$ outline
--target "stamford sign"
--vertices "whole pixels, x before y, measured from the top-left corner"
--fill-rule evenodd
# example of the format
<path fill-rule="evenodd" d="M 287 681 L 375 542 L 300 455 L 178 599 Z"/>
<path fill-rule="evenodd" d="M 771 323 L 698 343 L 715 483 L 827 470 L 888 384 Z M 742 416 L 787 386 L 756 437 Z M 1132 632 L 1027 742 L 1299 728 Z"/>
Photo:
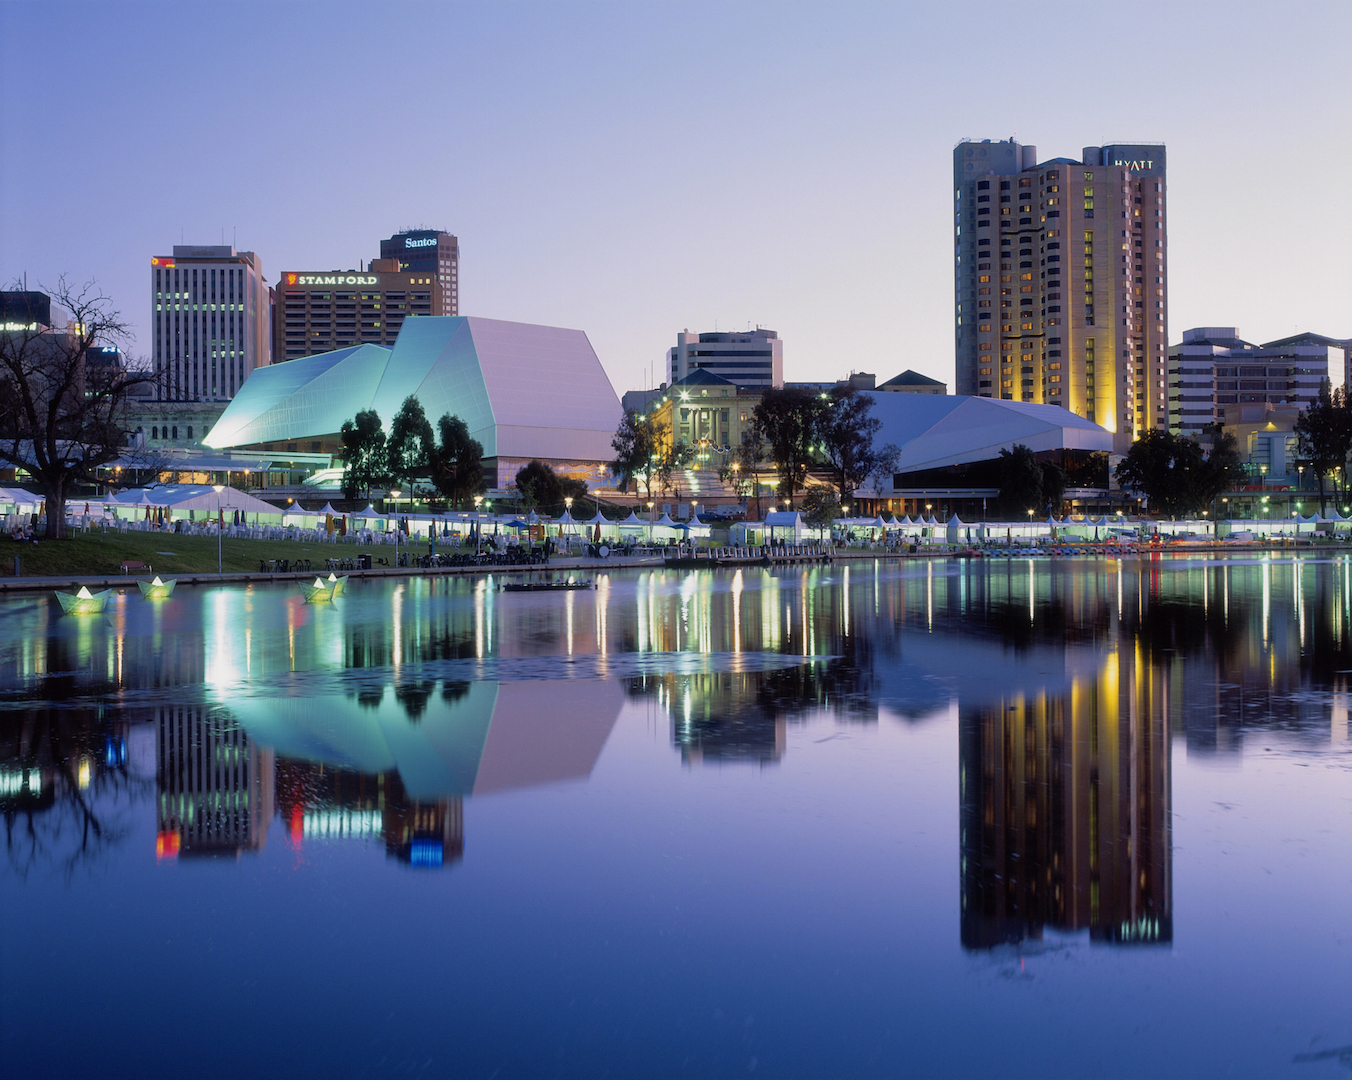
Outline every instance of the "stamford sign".
<path fill-rule="evenodd" d="M 319 275 L 293 274 L 287 273 L 286 280 L 288 285 L 351 285 L 370 286 L 379 284 L 379 278 L 374 275 L 345 275 L 341 274 Z"/>

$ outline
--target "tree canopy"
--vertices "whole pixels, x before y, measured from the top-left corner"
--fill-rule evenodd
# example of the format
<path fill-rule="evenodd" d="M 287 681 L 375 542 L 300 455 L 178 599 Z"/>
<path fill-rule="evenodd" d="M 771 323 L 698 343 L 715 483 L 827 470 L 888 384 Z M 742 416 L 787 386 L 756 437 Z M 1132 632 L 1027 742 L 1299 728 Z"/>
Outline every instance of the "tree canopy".
<path fill-rule="evenodd" d="M 1120 483 L 1144 495 L 1149 509 L 1160 515 L 1183 516 L 1207 509 L 1218 495 L 1232 486 L 1238 470 L 1238 457 L 1233 436 L 1223 431 L 1216 436 L 1210 453 L 1206 453 L 1196 440 L 1160 430 L 1148 430 L 1133 444 L 1124 458 L 1116 467 L 1115 474 Z"/>
<path fill-rule="evenodd" d="M 554 513 L 564 507 L 566 498 L 579 499 L 586 496 L 587 488 L 584 481 L 560 476 L 548 465 L 535 458 L 516 472 L 515 481 L 523 506 L 528 509 L 538 507 Z"/>
<path fill-rule="evenodd" d="M 386 446 L 388 474 L 394 483 L 403 484 L 411 492 L 417 479 L 430 476 L 435 445 L 433 430 L 417 397 L 410 394 L 402 404 L 392 420 Z"/>
<path fill-rule="evenodd" d="M 874 439 L 881 426 L 881 421 L 872 415 L 873 395 L 860 393 L 856 387 L 847 384 L 833 388 L 827 401 L 817 414 L 820 451 L 831 469 L 839 500 L 844 503 L 873 475 L 891 470 L 899 452 L 894 445 L 875 447 Z"/>
<path fill-rule="evenodd" d="M 1348 404 L 1346 388 L 1331 389 L 1328 380 L 1323 380 L 1317 400 L 1300 415 L 1293 426 L 1298 439 L 1298 452 L 1304 464 L 1313 470 L 1318 480 L 1321 514 L 1327 511 L 1326 479 L 1334 477 L 1334 495 L 1338 492 L 1337 475 L 1340 470 L 1345 471 L 1349 456 L 1352 452 L 1352 408 Z"/>
<path fill-rule="evenodd" d="M 779 478 L 779 495 L 791 502 L 804 481 L 809 467 L 815 459 L 815 446 L 818 440 L 822 418 L 828 406 L 828 399 L 806 388 L 788 386 L 767 388 L 754 411 L 755 426 L 765 441 L 770 459 L 775 463 Z"/>
<path fill-rule="evenodd" d="M 374 410 L 362 410 L 353 419 L 343 423 L 340 433 L 344 466 L 342 488 L 346 499 L 355 500 L 364 490 L 369 498 L 371 487 L 387 487 L 386 466 L 386 438 L 378 413 Z"/>
<path fill-rule="evenodd" d="M 62 278 L 51 292 L 51 302 L 71 315 L 64 329 L 25 323 L 24 329 L 0 331 L 0 462 L 26 470 L 41 487 L 47 504 L 46 536 L 52 540 L 66 536 L 65 505 L 72 486 L 79 481 L 95 481 L 99 468 L 142 451 L 128 445 L 130 392 L 157 379 L 153 371 L 128 369 L 119 362 L 110 363 L 102 349 L 120 346 L 128 339 L 126 322 L 93 282 L 76 290 Z"/>
<path fill-rule="evenodd" d="M 632 480 L 643 484 L 645 498 L 651 499 L 654 474 L 662 455 L 662 439 L 653 418 L 634 411 L 626 411 L 611 441 L 617 456 L 609 465 L 619 479 L 620 490 L 625 490 Z"/>
<path fill-rule="evenodd" d="M 440 441 L 432 453 L 431 468 L 432 482 L 440 494 L 454 507 L 459 507 L 487 488 L 482 465 L 483 445 L 472 437 L 465 422 L 458 417 L 445 413 L 438 421 Z"/>

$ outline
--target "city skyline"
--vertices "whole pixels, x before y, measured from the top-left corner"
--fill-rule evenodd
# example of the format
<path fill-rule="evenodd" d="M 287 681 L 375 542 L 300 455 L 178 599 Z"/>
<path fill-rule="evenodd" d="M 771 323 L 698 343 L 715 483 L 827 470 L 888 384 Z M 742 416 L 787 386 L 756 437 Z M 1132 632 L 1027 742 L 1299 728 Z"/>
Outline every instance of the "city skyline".
<path fill-rule="evenodd" d="M 1257 341 L 1308 331 L 1346 337 L 1351 274 L 1340 256 L 1352 219 L 1344 202 L 1317 197 L 1318 171 L 1341 175 L 1352 152 L 1327 129 L 1319 103 L 1347 100 L 1349 77 L 1336 52 L 1352 17 L 1337 5 L 1297 5 L 1268 21 L 1269 5 L 1231 5 L 1219 26 L 1211 9 L 1132 5 L 1151 25 L 1152 50 L 1131 58 L 1130 94 L 993 98 L 953 43 L 1005 9 L 616 7 L 428 8 L 419 37 L 471 43 L 406 105 L 402 86 L 347 72 L 370 72 L 391 29 L 374 9 L 351 7 L 316 32 L 310 8 L 191 8 L 169 20 L 160 6 L 9 4 L 0 9 L 5 145 L 40 147 L 58 137 L 53 118 L 69 118 L 88 163 L 78 168 L 36 168 L 34 154 L 8 153 L 0 167 L 0 279 L 50 287 L 60 273 L 97 280 L 132 324 L 135 359 L 153 355 L 144 281 L 150 259 L 184 243 L 256 251 L 271 285 L 288 268 L 359 268 L 393 232 L 430 223 L 461 238 L 463 313 L 585 330 L 618 393 L 659 383 L 673 334 L 774 326 L 783 340 L 786 379 L 822 379 L 864 369 L 885 380 L 908 367 L 954 386 L 951 153 L 962 138 L 1011 138 L 1037 145 L 1041 158 L 1076 157 L 1084 144 L 1134 140 L 1170 146 L 1169 298 L 1172 345 L 1188 327 L 1239 324 Z M 1035 5 L 1002 31 L 1007 49 L 1040 48 L 1042 23 L 1056 22 L 1060 55 L 1104 59 L 1102 36 L 1118 16 L 1091 11 L 1067 25 L 1059 5 Z M 69 50 L 118 62 L 82 65 L 57 80 L 26 44 L 59 28 Z M 353 167 L 350 132 L 379 124 L 391 154 Z M 238 91 L 219 97 L 236 76 L 283 108 L 241 107 Z M 1257 183 L 1265 169 L 1318 156 L 1322 169 L 1293 168 L 1281 185 Z M 309 129 L 296 128 L 294 107 L 320 105 Z M 189 71 L 176 63 L 190 43 L 206 51 Z M 104 121 L 80 127 L 96 99 Z"/>

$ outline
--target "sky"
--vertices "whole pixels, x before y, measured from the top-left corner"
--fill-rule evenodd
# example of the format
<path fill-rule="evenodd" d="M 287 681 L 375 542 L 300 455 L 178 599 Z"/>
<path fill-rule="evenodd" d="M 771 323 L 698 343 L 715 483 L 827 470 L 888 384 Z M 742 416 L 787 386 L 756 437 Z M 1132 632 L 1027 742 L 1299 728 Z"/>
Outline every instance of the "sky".
<path fill-rule="evenodd" d="M 229 244 L 258 253 L 270 283 L 283 271 L 348 269 L 379 255 L 379 240 L 410 226 L 442 227 L 460 238 L 460 313 L 584 329 L 619 394 L 658 383 L 677 332 L 771 328 L 783 337 L 786 379 L 823 380 L 869 371 L 881 381 L 909 368 L 953 384 L 952 149 L 961 138 L 1017 138 L 1047 159 L 1110 141 L 1167 144 L 1171 341 L 1190 326 L 1237 326 L 1244 339 L 1261 342 L 1301 331 L 1352 337 L 1352 79 L 1346 59 L 1352 3 L 1307 3 L 814 3 L 56 3 L 0 2 L 0 284 L 96 280 L 132 326 L 132 356 L 145 356 L 150 307 L 150 258 L 180 244 Z"/>

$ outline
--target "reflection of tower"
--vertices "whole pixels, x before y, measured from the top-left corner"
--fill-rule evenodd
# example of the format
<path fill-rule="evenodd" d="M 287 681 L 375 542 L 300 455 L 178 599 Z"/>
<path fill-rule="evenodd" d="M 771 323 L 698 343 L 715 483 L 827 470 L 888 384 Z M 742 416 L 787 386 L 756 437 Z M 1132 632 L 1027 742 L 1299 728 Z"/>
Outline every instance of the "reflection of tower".
<path fill-rule="evenodd" d="M 241 728 L 210 716 L 205 708 L 164 707 L 156 710 L 158 814 L 157 850 L 161 855 L 190 854 L 216 855 L 260 849 L 265 842 L 267 825 L 272 815 L 274 776 L 272 752 L 256 745 Z"/>
<path fill-rule="evenodd" d="M 1041 937 L 1044 925 L 1068 931 L 1088 930 L 1091 939 L 1119 944 L 1172 940 L 1168 683 L 1160 671 L 1131 657 L 1113 655 L 1095 678 L 1075 681 L 1068 694 L 1058 697 L 1014 697 L 961 715 L 961 768 L 962 943 L 971 949 Z"/>
<path fill-rule="evenodd" d="M 310 840 L 384 839 L 387 853 L 401 861 L 423 867 L 448 866 L 463 857 L 463 803 L 460 797 L 421 801 L 409 797 L 397 772 L 368 774 L 282 757 L 276 763 L 278 811 L 294 845 L 299 846 Z"/>

